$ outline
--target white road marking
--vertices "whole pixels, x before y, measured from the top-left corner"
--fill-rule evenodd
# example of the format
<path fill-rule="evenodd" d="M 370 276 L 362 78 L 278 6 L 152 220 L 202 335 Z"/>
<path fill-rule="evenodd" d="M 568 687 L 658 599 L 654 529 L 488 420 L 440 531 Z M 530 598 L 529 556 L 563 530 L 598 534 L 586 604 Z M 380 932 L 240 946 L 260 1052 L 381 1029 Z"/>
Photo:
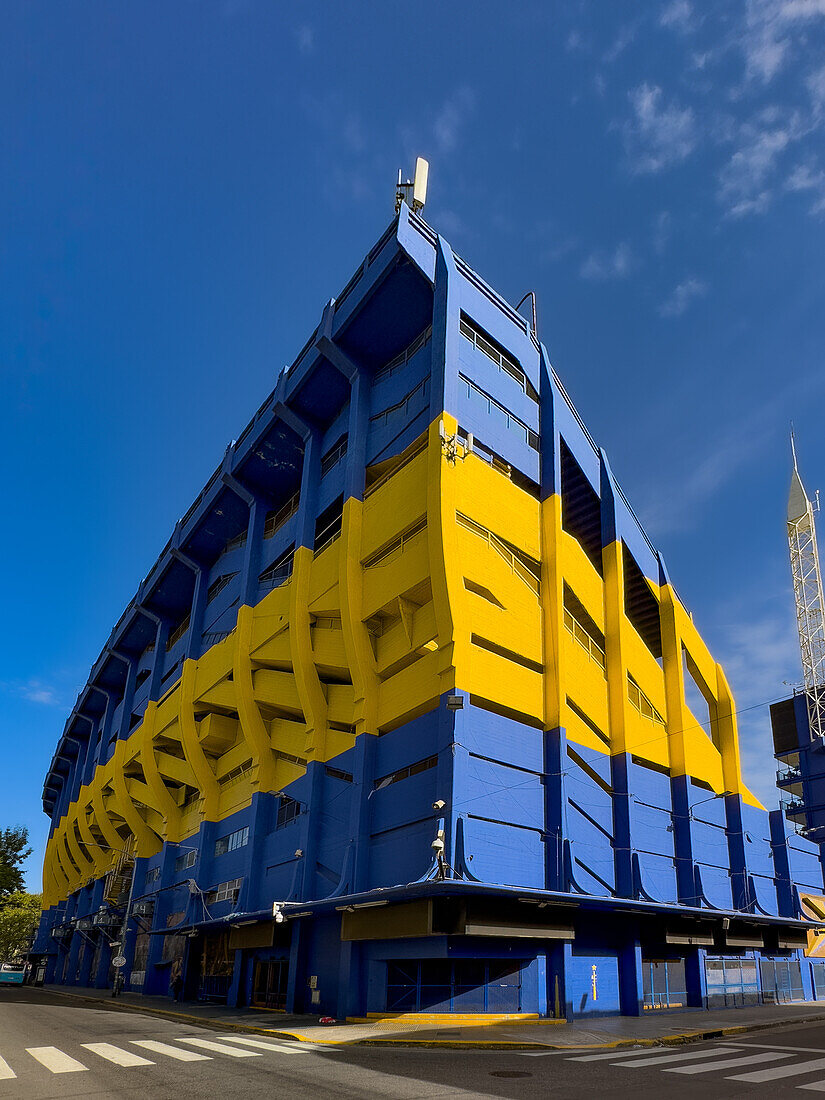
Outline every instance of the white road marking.
<path fill-rule="evenodd" d="M 51 1072 L 55 1074 L 83 1071 L 89 1068 L 65 1054 L 57 1048 L 52 1046 L 44 1047 L 26 1048 L 27 1052 Z"/>
<path fill-rule="evenodd" d="M 734 1048 L 752 1049 L 765 1049 L 789 1051 L 799 1053 L 813 1053 L 825 1056 L 825 1049 L 821 1048 L 814 1048 L 790 1046 L 775 1044 L 764 1044 L 754 1043 L 747 1040 L 741 1040 L 733 1044 Z"/>
<path fill-rule="evenodd" d="M 0 1056 L 0 1080 L 3 1080 L 16 1078 L 16 1075 L 6 1061 Z"/>
<path fill-rule="evenodd" d="M 751 1073 L 733 1076 L 725 1079 L 754 1083 L 760 1083 L 815 1071 L 825 1069 L 825 1058 L 821 1058 L 798 1063 L 790 1066 L 775 1067 Z"/>
<path fill-rule="evenodd" d="M 184 1062 L 190 1062 L 202 1060 L 211 1060 L 209 1056 L 196 1053 L 196 1052 L 174 1047 L 162 1042 L 151 1040 L 132 1040 L 130 1044 L 138 1046 L 151 1051 L 155 1053 L 165 1055 L 171 1058 Z"/>
<path fill-rule="evenodd" d="M 279 1043 L 275 1041 L 266 1041 L 252 1037 L 233 1035 L 222 1035 L 216 1037 L 221 1040 L 249 1046 L 278 1053 L 283 1053 L 291 1055 L 305 1052 L 296 1044 L 292 1046 L 286 1043 Z"/>
<path fill-rule="evenodd" d="M 741 1066 L 753 1065 L 765 1062 L 786 1059 L 793 1056 L 789 1054 L 766 1052 L 755 1054 L 695 1065 L 667 1068 L 663 1072 L 686 1074 L 693 1074 L 710 1072 L 715 1070 L 726 1069 Z"/>
<path fill-rule="evenodd" d="M 674 1054 L 661 1054 L 645 1059 L 635 1059 L 629 1062 L 615 1061 L 611 1064 L 628 1068 L 640 1068 L 680 1061 L 694 1061 L 709 1057 L 718 1056 L 731 1053 L 729 1049 L 723 1047 L 706 1050 L 695 1049 L 686 1053 Z"/>
<path fill-rule="evenodd" d="M 607 1053 L 584 1055 L 569 1058 L 569 1060 L 578 1061 L 615 1060 L 619 1058 L 623 1059 L 633 1057 L 645 1056 L 649 1057 L 667 1052 L 671 1048 L 659 1047 L 647 1047 L 638 1049 L 615 1049 Z M 695 1049 L 698 1054 L 707 1053 L 703 1049 L 697 1046 Z M 735 1047 L 727 1047 L 726 1050 L 735 1050 Z"/>
<path fill-rule="evenodd" d="M 813 1091 L 825 1092 L 825 1081 L 816 1082 L 795 1086 L 798 1088 Z"/>
<path fill-rule="evenodd" d="M 83 1043 L 82 1047 L 115 1064 L 125 1067 L 154 1065 L 155 1063 L 138 1055 L 108 1043 Z"/>
<path fill-rule="evenodd" d="M 238 1058 L 253 1057 L 260 1057 L 260 1053 L 253 1051 L 236 1049 L 225 1044 L 197 1037 L 176 1037 L 176 1041 L 193 1045 L 204 1049 Z"/>

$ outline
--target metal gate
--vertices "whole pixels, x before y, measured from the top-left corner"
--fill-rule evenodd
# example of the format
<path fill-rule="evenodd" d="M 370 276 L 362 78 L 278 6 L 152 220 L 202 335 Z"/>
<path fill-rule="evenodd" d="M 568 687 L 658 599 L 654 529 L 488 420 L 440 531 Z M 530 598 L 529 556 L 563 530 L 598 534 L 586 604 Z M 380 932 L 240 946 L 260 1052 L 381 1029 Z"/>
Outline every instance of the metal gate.
<path fill-rule="evenodd" d="M 766 958 L 760 959 L 760 973 L 763 1001 L 767 1003 L 785 1003 L 804 1000 L 800 963 L 798 959 L 784 958 Z"/>
<path fill-rule="evenodd" d="M 684 957 L 671 959 L 642 959 L 644 999 L 644 1011 L 650 1011 L 683 1008 L 687 1006 L 687 995 Z"/>
<path fill-rule="evenodd" d="M 759 1004 L 760 999 L 756 960 L 752 958 L 740 957 L 730 958 L 706 958 L 705 967 L 707 990 L 707 1008 L 742 1006 Z"/>
<path fill-rule="evenodd" d="M 391 1012 L 420 1011 L 442 1012 L 515 1013 L 522 1011 L 521 982 L 522 960 L 407 960 L 388 963 L 386 1010 Z"/>

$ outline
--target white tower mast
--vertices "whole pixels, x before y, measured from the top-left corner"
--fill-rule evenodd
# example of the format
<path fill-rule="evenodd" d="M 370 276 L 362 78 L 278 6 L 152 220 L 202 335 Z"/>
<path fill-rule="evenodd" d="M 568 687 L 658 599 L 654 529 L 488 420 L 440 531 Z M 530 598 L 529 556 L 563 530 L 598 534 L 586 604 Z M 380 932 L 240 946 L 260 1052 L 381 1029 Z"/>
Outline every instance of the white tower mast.
<path fill-rule="evenodd" d="M 787 527 L 801 657 L 802 661 L 810 736 L 825 746 L 825 603 L 817 544 L 813 505 L 806 493 L 798 471 L 793 432 L 791 442 L 794 465 L 788 502 Z"/>

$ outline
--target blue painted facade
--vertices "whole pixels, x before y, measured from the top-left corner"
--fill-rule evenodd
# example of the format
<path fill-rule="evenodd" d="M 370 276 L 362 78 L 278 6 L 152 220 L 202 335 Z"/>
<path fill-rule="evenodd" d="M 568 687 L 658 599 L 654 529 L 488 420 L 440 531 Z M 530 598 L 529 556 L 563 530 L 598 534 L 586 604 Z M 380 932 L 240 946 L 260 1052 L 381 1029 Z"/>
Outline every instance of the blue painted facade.
<path fill-rule="evenodd" d="M 810 926 L 799 893 L 825 894 L 819 849 L 741 791 L 722 789 L 615 744 L 598 749 L 567 727 L 547 723 L 459 684 L 407 705 L 377 730 L 335 730 L 352 739 L 344 750 L 301 762 L 302 775 L 270 790 L 254 789 L 247 805 L 172 842 L 160 834 L 159 851 L 132 859 L 120 883 L 117 868 L 73 888 L 46 908 L 35 950 L 47 960 L 47 980 L 81 986 L 111 983 L 113 953 L 123 951 L 128 988 L 163 995 L 180 972 L 186 997 L 341 1017 L 388 1011 L 497 1012 L 580 1017 L 814 997 L 823 963 L 804 955 Z M 73 807 L 143 720 L 149 702 L 162 704 L 179 682 L 185 662 L 204 658 L 236 628 L 239 607 L 256 607 L 289 578 L 296 550 L 310 548 L 319 559 L 341 528 L 342 502 L 365 497 L 364 474 L 402 455 L 448 411 L 478 456 L 543 507 L 574 475 L 576 502 L 588 519 L 576 538 L 585 554 L 620 544 L 644 577 L 666 586 L 668 574 L 572 406 L 530 327 L 421 221 L 405 208 L 322 319 L 311 340 L 221 462 L 115 627 L 68 721 L 46 780 L 43 802 L 56 839 Z M 68 846 L 65 866 L 104 843 L 90 817 Z M 461 331 L 465 317 L 521 370 L 516 376 Z M 331 675 L 323 685 L 328 706 L 344 683 Z M 527 652 L 511 654 L 522 671 L 538 664 Z M 401 677 L 413 659 L 404 655 L 386 674 Z M 444 838 L 443 863 L 433 851 L 436 838 Z M 180 809 L 193 800 L 182 780 Z"/>

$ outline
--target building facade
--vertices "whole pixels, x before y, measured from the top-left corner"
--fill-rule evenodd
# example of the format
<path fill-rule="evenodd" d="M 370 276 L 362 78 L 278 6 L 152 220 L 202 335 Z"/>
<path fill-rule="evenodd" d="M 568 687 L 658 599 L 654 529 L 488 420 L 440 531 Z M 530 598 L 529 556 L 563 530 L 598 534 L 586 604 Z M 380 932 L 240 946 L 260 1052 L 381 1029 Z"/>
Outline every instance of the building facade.
<path fill-rule="evenodd" d="M 571 404 L 531 326 L 404 204 L 214 473 L 112 631 L 65 727 L 44 785 L 44 808 L 52 823 L 44 870 L 44 912 L 36 948 L 47 959 L 47 980 L 84 986 L 110 984 L 116 956 L 129 989 L 158 994 L 180 973 L 186 997 L 345 1016 L 404 1011 L 507 1012 L 569 1017 L 810 997 L 825 985 L 801 898 L 824 894 L 819 849 L 759 803 L 742 782 L 734 702 L 722 669 L 709 652 L 599 449 Z"/>

